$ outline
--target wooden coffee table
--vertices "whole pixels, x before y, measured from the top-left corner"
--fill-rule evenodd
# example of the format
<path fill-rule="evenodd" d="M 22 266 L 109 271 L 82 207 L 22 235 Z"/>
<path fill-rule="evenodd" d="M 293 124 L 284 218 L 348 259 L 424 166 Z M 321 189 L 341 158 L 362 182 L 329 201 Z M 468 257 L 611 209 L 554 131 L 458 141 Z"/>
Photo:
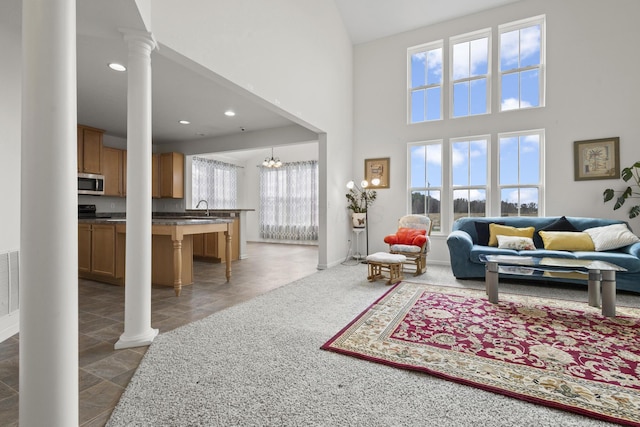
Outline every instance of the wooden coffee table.
<path fill-rule="evenodd" d="M 531 257 L 500 255 L 483 255 L 479 258 L 485 263 L 486 273 L 485 278 L 486 292 L 491 303 L 498 303 L 498 280 L 499 274 L 517 276 L 523 278 L 529 276 L 546 272 L 550 274 L 567 273 L 581 273 L 588 284 L 588 301 L 590 306 L 602 308 L 602 315 L 608 317 L 616 317 L 616 271 L 628 271 L 622 267 L 608 262 L 593 260 L 585 260 L 545 257 Z"/>

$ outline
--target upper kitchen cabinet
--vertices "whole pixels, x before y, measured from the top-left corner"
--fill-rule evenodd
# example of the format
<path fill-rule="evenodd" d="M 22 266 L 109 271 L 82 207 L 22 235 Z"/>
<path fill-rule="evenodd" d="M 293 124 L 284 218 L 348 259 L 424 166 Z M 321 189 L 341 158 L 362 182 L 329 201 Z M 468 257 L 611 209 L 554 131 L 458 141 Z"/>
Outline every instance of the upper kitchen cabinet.
<path fill-rule="evenodd" d="M 153 154 L 152 157 L 152 198 L 160 198 L 160 180 L 159 176 L 160 164 L 160 154 Z"/>
<path fill-rule="evenodd" d="M 162 198 L 184 198 L 184 154 L 175 152 L 160 154 L 159 169 L 160 196 Z"/>
<path fill-rule="evenodd" d="M 103 135 L 104 131 L 102 130 L 81 125 L 78 125 L 77 134 L 77 164 L 79 173 L 86 173 L 103 174 Z"/>
<path fill-rule="evenodd" d="M 126 163 L 127 151 L 109 147 L 103 147 L 103 174 L 105 178 L 104 191 L 104 196 L 126 197 Z"/>

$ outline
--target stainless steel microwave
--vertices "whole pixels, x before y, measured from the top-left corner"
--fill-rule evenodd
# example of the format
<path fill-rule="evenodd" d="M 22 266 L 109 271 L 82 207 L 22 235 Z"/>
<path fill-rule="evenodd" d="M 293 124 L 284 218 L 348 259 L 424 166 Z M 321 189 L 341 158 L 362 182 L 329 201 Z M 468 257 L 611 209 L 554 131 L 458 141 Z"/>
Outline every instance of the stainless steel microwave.
<path fill-rule="evenodd" d="M 78 173 L 78 194 L 91 195 L 104 195 L 104 185 L 105 177 L 102 175 L 94 174 Z"/>

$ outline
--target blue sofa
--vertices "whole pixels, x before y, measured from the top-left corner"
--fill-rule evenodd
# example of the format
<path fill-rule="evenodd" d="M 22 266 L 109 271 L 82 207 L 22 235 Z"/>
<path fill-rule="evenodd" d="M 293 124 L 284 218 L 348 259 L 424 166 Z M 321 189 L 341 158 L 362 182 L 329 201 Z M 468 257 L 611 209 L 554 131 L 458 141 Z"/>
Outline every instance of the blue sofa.
<path fill-rule="evenodd" d="M 543 249 L 544 245 L 537 231 L 556 222 L 561 217 L 508 217 L 478 218 L 467 217 L 458 219 L 453 225 L 452 230 L 447 239 L 452 270 L 455 277 L 460 279 L 485 278 L 485 264 L 479 259 L 480 255 L 515 255 L 539 257 L 573 258 L 577 259 L 600 260 L 610 262 L 625 268 L 628 272 L 620 272 L 616 273 L 617 289 L 640 293 L 640 242 L 629 245 L 615 250 L 605 251 L 582 251 L 578 252 L 550 250 Z M 533 226 L 535 230 L 533 239 L 536 249 L 520 251 L 489 246 L 479 245 L 476 222 L 497 223 L 519 228 Z M 621 223 L 625 221 L 580 217 L 565 217 L 579 232 L 589 228 Z M 527 279 L 538 280 L 586 284 L 586 281 L 572 279 L 535 276 L 528 276 Z"/>

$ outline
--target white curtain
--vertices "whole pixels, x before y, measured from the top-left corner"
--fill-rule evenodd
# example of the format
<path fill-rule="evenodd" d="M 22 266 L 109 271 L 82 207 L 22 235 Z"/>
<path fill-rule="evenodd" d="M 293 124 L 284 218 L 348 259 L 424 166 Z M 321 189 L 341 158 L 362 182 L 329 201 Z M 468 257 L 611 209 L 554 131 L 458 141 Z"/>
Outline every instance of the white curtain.
<path fill-rule="evenodd" d="M 237 207 L 237 172 L 240 167 L 232 164 L 225 163 L 220 161 L 197 157 L 192 157 L 192 208 L 195 208 L 199 200 L 207 200 L 209 209 L 233 209 Z M 200 205 L 201 208 L 205 206 Z"/>
<path fill-rule="evenodd" d="M 271 168 L 260 166 L 260 236 L 264 239 L 269 239 L 293 241 L 318 241 L 318 161 L 306 161 L 304 162 L 286 163 L 279 168 Z"/>

